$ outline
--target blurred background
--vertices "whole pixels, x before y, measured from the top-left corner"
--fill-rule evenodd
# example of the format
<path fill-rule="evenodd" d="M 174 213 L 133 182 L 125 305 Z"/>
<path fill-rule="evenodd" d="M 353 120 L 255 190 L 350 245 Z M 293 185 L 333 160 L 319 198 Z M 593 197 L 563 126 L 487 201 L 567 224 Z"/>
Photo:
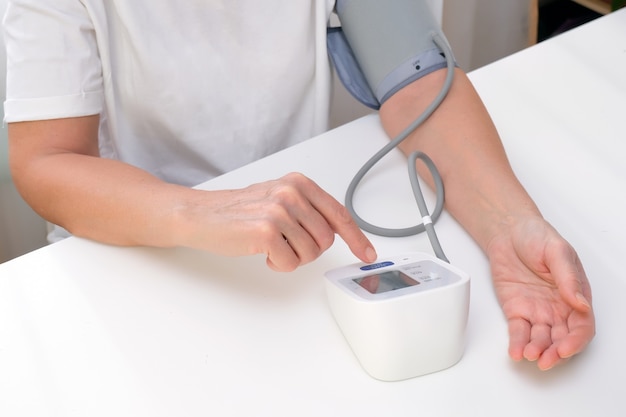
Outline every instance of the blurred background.
<path fill-rule="evenodd" d="M 476 69 L 605 14 L 618 7 L 623 7 L 626 0 L 428 0 L 440 21 L 451 44 L 460 67 L 467 71 Z M 46 244 L 46 223 L 30 209 L 20 197 L 11 180 L 7 162 L 7 150 L 6 127 L 3 123 L 0 133 L 0 263 L 38 248 Z M 331 126 L 336 127 L 371 112 L 348 95 L 337 80 L 332 107 Z M 4 80 L 6 59 L 3 46 L 0 52 L 0 77 Z M 5 85 L 3 80 L 0 84 L 0 98 L 4 103 Z M 4 14 L 7 0 L 0 0 L 0 13 Z"/>

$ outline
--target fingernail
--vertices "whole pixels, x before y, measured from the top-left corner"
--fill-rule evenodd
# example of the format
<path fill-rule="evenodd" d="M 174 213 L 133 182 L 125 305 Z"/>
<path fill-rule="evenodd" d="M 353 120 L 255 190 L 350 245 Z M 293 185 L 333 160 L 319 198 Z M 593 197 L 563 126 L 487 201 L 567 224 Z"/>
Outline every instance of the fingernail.
<path fill-rule="evenodd" d="M 582 293 L 577 293 L 576 296 L 577 300 L 583 305 L 588 308 L 591 308 L 591 306 L 589 302 L 586 298 Z"/>
<path fill-rule="evenodd" d="M 373 262 L 377 259 L 377 255 L 375 250 L 371 247 L 368 247 L 365 252 L 365 255 L 368 262 Z"/>

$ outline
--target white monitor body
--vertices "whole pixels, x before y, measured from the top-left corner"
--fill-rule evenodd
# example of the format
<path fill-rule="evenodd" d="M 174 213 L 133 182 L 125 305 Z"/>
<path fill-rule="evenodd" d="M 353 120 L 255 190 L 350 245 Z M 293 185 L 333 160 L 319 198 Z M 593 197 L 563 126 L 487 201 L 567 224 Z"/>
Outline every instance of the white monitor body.
<path fill-rule="evenodd" d="M 359 263 L 332 270 L 326 273 L 326 290 L 331 311 L 349 344 L 364 369 L 374 378 L 386 381 L 402 380 L 442 370 L 451 366 L 459 361 L 464 351 L 466 327 L 469 309 L 470 278 L 466 273 L 432 256 L 422 253 L 410 253 L 403 255 L 391 257 L 371 265 Z"/>

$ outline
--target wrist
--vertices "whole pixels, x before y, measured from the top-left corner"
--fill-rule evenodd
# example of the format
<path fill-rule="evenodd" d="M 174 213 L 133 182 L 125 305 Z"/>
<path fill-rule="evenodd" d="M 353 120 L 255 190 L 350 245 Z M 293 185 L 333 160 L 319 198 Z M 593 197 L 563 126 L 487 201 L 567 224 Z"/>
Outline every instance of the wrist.
<path fill-rule="evenodd" d="M 485 239 L 481 246 L 489 259 L 499 253 L 502 245 L 510 245 L 514 235 L 521 236 L 530 233 L 531 229 L 535 229 L 539 227 L 544 228 L 546 223 L 540 212 L 534 207 L 523 208 L 504 213 L 491 223 L 485 236 Z M 518 233 L 524 229 L 529 233 Z"/>
<path fill-rule="evenodd" d="M 198 248 L 201 233 L 206 235 L 206 224 L 210 217 L 210 199 L 212 192 L 200 190 L 179 186 L 174 186 L 178 188 L 172 195 L 173 198 L 169 201 L 169 206 L 165 221 L 164 233 L 163 237 L 168 246 L 177 247 L 185 247 Z M 204 236 L 202 240 L 206 240 L 209 236 Z"/>
<path fill-rule="evenodd" d="M 485 253 L 489 255 L 492 250 L 494 243 L 511 234 L 513 230 L 528 222 L 544 222 L 543 217 L 536 205 L 521 186 L 504 189 L 500 188 L 498 193 L 487 195 L 477 192 L 483 197 L 475 198 L 470 202 L 466 201 L 457 208 L 448 207 L 452 213 L 466 229 Z M 468 210 L 468 206 L 473 208 Z"/>

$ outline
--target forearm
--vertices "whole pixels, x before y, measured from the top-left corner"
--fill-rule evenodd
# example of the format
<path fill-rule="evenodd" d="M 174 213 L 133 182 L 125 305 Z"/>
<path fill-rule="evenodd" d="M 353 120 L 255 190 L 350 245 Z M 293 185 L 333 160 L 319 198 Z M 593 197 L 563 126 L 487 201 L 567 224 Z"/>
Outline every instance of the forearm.
<path fill-rule="evenodd" d="M 279 179 L 251 185 L 243 189 L 204 191 L 167 183 L 138 168 L 122 162 L 99 157 L 97 142 L 99 118 L 95 116 L 9 124 L 12 170 L 16 184 L 26 200 L 43 217 L 66 228 L 75 235 L 117 245 L 139 245 L 165 247 L 184 246 L 230 256 L 265 254 L 269 267 L 282 271 L 289 271 L 316 258 L 333 244 L 335 234 L 343 238 L 355 255 L 365 262 L 373 262 L 376 258 L 375 250 L 343 206 L 311 180 L 300 174 L 289 174 Z"/>
<path fill-rule="evenodd" d="M 457 70 L 454 84 L 447 98 L 429 120 L 401 146 L 406 154 L 418 149 L 431 157 L 441 172 L 445 188 L 447 209 L 472 236 L 488 256 L 495 290 L 509 326 L 509 354 L 515 360 L 527 359 L 536 362 L 540 369 L 549 369 L 583 350 L 595 334 L 595 324 L 591 301 L 591 289 L 580 260 L 574 249 L 545 221 L 534 203 L 516 178 L 510 166 L 496 130 L 485 108 L 465 75 Z M 408 125 L 436 95 L 443 84 L 444 70 L 421 79 L 392 97 L 381 110 L 381 118 L 389 135 L 394 136 Z M 424 179 L 430 176 L 421 169 Z"/>
<path fill-rule="evenodd" d="M 172 246 L 178 244 L 177 237 L 173 232 L 183 227 L 175 215 L 182 202 L 192 197 L 192 190 L 163 182 L 144 171 L 121 162 L 99 157 L 97 139 L 99 120 L 97 116 L 79 118 L 9 124 L 9 134 L 11 165 L 14 181 L 25 200 L 45 219 L 66 228 L 73 234 L 109 243 L 121 245 L 135 245 Z"/>
<path fill-rule="evenodd" d="M 175 246 L 182 243 L 174 232 L 181 227 L 179 214 L 183 202 L 191 198 L 193 190 L 166 183 L 141 170 L 118 161 L 77 154 L 63 153 L 44 157 L 30 164 L 27 176 L 19 176 L 17 182 L 20 191 L 32 207 L 44 218 L 65 228 L 75 235 L 111 244 L 125 245 Z"/>
<path fill-rule="evenodd" d="M 400 147 L 406 154 L 418 149 L 429 155 L 437 166 L 443 178 L 446 192 L 446 208 L 468 231 L 483 249 L 487 250 L 490 241 L 501 227 L 517 216 L 538 216 L 538 210 L 515 176 L 510 166 L 496 130 L 484 106 L 464 73 L 458 69 L 452 89 L 438 110 L 410 137 Z M 393 137 L 413 121 L 432 100 L 441 87 L 446 73 L 442 70 L 425 77 L 393 96 L 381 109 L 380 116 L 387 133 Z M 425 178 L 430 177 L 418 163 L 418 167 Z"/>

